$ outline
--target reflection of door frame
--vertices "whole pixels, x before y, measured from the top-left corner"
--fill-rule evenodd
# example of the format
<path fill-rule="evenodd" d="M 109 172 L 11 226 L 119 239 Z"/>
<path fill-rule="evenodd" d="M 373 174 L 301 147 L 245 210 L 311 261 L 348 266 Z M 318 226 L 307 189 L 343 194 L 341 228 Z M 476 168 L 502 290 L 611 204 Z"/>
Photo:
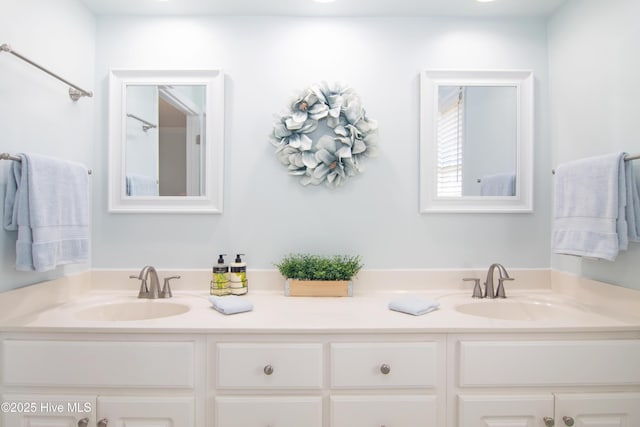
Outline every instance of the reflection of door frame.
<path fill-rule="evenodd" d="M 190 99 L 181 94 L 168 85 L 158 86 L 158 95 L 164 100 L 183 113 L 186 117 L 186 139 L 185 143 L 186 155 L 186 168 L 187 172 L 186 181 L 187 196 L 200 196 L 203 194 L 201 170 L 203 170 L 201 158 L 203 159 L 204 145 L 198 141 L 198 136 L 201 135 L 202 122 L 202 111 L 200 107 Z"/>

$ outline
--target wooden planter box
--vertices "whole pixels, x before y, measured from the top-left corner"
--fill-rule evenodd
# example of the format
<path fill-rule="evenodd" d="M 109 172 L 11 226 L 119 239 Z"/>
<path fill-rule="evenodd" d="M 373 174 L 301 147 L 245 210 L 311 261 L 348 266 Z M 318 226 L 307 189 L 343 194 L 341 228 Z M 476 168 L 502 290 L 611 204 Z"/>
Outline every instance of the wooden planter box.
<path fill-rule="evenodd" d="M 330 281 L 306 280 L 288 279 L 285 283 L 285 296 L 312 297 L 340 297 L 353 296 L 353 281 Z"/>

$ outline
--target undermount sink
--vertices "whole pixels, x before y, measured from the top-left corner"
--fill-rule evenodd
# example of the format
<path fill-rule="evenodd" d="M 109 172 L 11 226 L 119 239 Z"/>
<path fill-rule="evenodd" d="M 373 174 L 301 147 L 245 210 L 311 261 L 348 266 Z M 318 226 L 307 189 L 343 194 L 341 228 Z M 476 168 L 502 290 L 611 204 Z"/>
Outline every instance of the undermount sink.
<path fill-rule="evenodd" d="M 505 320 L 542 321 L 565 320 L 587 315 L 587 313 L 577 308 L 562 305 L 544 301 L 530 300 L 517 300 L 506 298 L 508 299 L 482 300 L 475 302 L 461 304 L 455 307 L 458 312 L 470 315 Z"/>
<path fill-rule="evenodd" d="M 135 301 L 106 303 L 85 308 L 76 312 L 75 317 L 81 320 L 98 321 L 130 321 L 155 319 L 179 315 L 187 312 L 190 308 L 186 305 L 178 303 L 155 300 L 142 299 Z"/>

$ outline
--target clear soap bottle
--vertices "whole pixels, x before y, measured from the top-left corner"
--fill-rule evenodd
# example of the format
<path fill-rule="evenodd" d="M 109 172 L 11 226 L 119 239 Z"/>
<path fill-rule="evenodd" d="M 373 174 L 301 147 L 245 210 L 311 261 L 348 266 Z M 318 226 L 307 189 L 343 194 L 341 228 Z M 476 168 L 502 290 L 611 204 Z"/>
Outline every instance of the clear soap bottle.
<path fill-rule="evenodd" d="M 229 273 L 229 267 L 225 264 L 224 255 L 226 254 L 220 254 L 216 265 L 213 266 L 212 273 L 212 278 L 210 286 L 210 294 L 218 296 L 225 296 L 230 294 L 228 275 Z"/>

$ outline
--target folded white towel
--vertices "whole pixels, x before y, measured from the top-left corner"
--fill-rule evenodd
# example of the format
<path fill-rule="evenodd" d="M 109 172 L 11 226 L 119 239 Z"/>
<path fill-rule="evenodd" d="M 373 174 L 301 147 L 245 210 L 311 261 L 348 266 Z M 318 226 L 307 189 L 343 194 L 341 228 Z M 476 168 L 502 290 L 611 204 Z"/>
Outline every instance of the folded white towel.
<path fill-rule="evenodd" d="M 514 173 L 502 173 L 498 174 L 483 176 L 481 180 L 481 186 L 480 190 L 481 196 L 515 196 L 515 188 L 516 178 Z"/>
<path fill-rule="evenodd" d="M 416 316 L 423 315 L 437 309 L 440 304 L 436 301 L 425 300 L 421 298 L 409 295 L 390 301 L 387 307 L 391 310 L 413 315 Z"/>
<path fill-rule="evenodd" d="M 628 230 L 625 211 L 626 199 L 625 153 L 614 153 L 608 155 L 588 158 L 562 164 L 556 168 L 555 187 L 554 222 L 552 237 L 552 248 L 555 253 L 597 258 L 614 261 L 619 251 L 627 249 L 628 239 Z"/>
<path fill-rule="evenodd" d="M 152 177 L 144 175 L 135 174 L 131 174 L 126 176 L 126 191 L 128 196 L 158 196 L 159 194 L 158 185 L 156 179 Z"/>
<path fill-rule="evenodd" d="M 7 186 L 5 201 L 4 225 L 7 230 L 19 230 L 16 245 L 16 269 L 23 271 L 34 270 L 40 272 L 51 270 L 62 264 L 88 261 L 89 248 L 88 233 L 89 219 L 88 173 L 84 166 L 76 163 L 34 154 L 20 154 L 21 162 L 14 162 Z"/>
<path fill-rule="evenodd" d="M 221 313 L 228 315 L 233 314 L 245 312 L 253 310 L 253 304 L 249 301 L 242 297 L 232 295 L 228 296 L 220 297 L 211 295 L 209 298 L 213 308 Z"/>

